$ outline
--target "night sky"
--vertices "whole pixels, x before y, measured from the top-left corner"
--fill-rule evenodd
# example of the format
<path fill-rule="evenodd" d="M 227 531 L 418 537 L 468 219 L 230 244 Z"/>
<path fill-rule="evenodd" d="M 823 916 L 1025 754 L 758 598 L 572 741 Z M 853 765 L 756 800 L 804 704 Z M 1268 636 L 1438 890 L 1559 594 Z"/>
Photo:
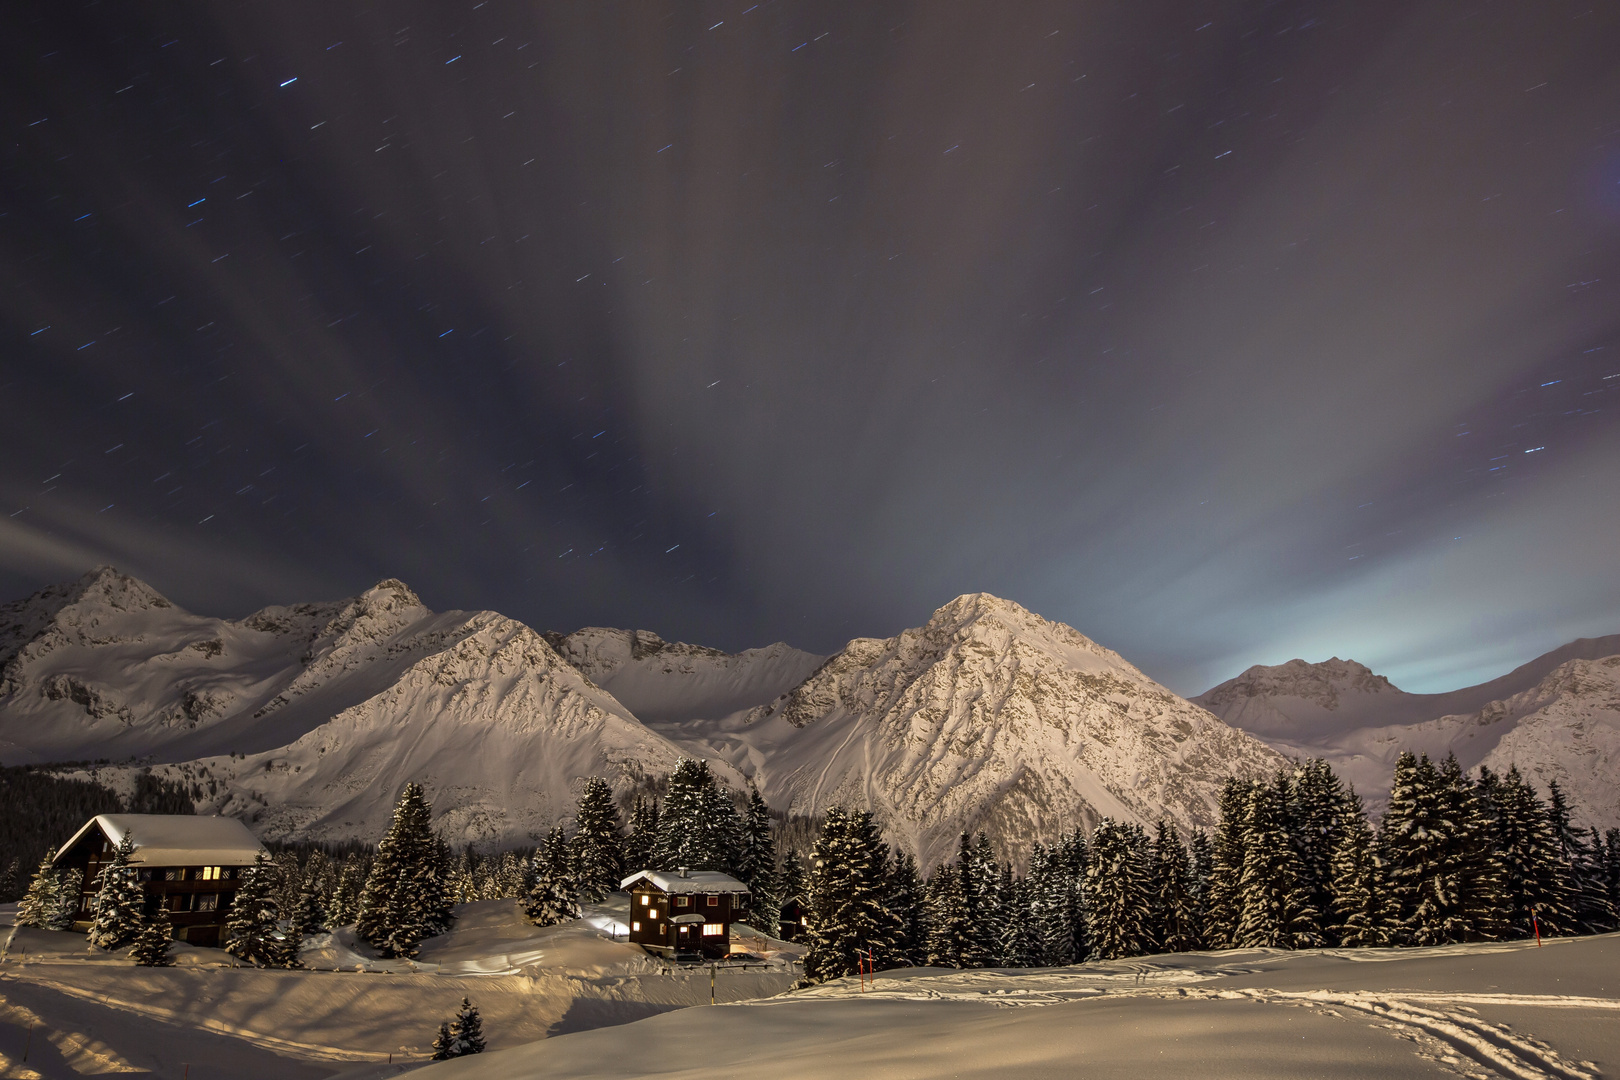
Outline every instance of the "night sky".
<path fill-rule="evenodd" d="M 989 590 L 1074 626 L 1188 695 L 1257 662 L 1354 656 L 1410 690 L 1443 690 L 1492 676 L 1576 636 L 1620 632 L 1620 10 L 1615 3 L 1324 2 L 514 3 L 34 3 L 8 10 L 0 64 L 0 601 L 112 561 L 193 610 L 236 617 L 262 604 L 334 598 L 397 575 L 435 608 L 494 608 L 544 630 L 615 624 L 735 650 L 780 639 L 817 652 L 918 624 L 957 593 Z"/>

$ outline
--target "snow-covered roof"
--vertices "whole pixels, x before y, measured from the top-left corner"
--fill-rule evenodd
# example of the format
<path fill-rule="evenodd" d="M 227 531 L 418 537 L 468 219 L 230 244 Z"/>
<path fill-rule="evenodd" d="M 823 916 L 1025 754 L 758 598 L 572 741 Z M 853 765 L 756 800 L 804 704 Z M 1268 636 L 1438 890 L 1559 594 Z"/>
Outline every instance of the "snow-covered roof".
<path fill-rule="evenodd" d="M 690 870 L 683 876 L 677 871 L 663 871 L 643 870 L 624 879 L 620 885 L 620 890 L 628 890 L 638 881 L 644 879 L 666 892 L 689 893 L 747 893 L 751 890 L 746 884 L 728 875 L 714 871 Z"/>
<path fill-rule="evenodd" d="M 73 848 L 88 831 L 98 829 L 115 845 L 120 844 L 127 833 L 135 846 L 130 863 L 169 866 L 196 865 L 250 865 L 264 849 L 250 831 L 238 820 L 220 816 L 105 814 L 91 819 L 59 850 L 59 856 Z"/>

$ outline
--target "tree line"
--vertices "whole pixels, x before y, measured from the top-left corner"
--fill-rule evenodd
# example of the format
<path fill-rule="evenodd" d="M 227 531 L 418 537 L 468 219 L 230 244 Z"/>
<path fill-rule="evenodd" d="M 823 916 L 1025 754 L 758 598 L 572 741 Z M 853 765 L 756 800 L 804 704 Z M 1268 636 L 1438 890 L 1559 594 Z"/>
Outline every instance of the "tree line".
<path fill-rule="evenodd" d="M 1103 817 L 1088 835 L 1076 829 L 1051 846 L 1035 845 L 1022 874 L 996 859 L 986 838 L 963 836 L 958 854 L 921 882 L 913 859 L 886 845 L 869 812 L 833 808 L 811 853 L 806 886 L 806 977 L 814 982 L 872 968 L 925 964 L 955 967 L 1042 966 L 1200 949 L 1405 946 L 1604 932 L 1620 928 L 1620 829 L 1578 828 L 1556 781 L 1544 800 L 1516 769 L 1467 775 L 1452 756 L 1439 763 L 1406 752 L 1395 766 L 1390 803 L 1375 828 L 1358 796 L 1320 759 L 1285 768 L 1266 781 L 1228 780 L 1220 795 L 1218 825 L 1183 838 L 1173 822 L 1161 821 L 1152 829 Z"/>

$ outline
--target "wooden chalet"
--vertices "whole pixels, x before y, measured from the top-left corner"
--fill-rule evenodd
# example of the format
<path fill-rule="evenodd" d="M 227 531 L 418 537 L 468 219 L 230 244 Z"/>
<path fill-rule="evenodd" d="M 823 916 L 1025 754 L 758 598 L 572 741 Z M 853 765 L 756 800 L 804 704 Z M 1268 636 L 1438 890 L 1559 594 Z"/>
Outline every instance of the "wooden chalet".
<path fill-rule="evenodd" d="M 145 892 L 148 914 L 165 908 L 173 925 L 175 938 L 194 945 L 217 946 L 231 900 L 240 884 L 240 874 L 265 849 L 239 820 L 217 816 L 106 814 L 93 818 L 61 847 L 53 862 L 59 868 L 81 870 L 82 876 L 73 930 L 87 930 L 93 918 L 92 903 L 100 887 L 102 868 L 112 863 L 122 839 L 129 835 L 134 848 L 130 861 Z"/>
<path fill-rule="evenodd" d="M 777 936 L 780 940 L 795 942 L 800 940 L 807 925 L 806 919 L 807 909 L 797 896 L 786 899 L 779 911 Z"/>
<path fill-rule="evenodd" d="M 699 871 L 682 868 L 675 871 L 643 870 L 623 880 L 619 888 L 631 892 L 630 941 L 656 953 L 673 958 L 721 958 L 731 952 L 730 925 L 746 911 L 750 897 L 747 884 L 717 871 Z"/>

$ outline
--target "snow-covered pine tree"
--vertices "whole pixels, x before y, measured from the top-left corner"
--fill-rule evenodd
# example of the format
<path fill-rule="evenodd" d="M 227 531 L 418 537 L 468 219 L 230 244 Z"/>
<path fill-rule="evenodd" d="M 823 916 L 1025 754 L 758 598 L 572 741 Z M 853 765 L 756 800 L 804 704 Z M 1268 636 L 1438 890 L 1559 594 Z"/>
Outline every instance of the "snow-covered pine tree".
<path fill-rule="evenodd" d="M 536 853 L 533 861 L 534 881 L 522 901 L 525 916 L 537 926 L 550 926 L 581 917 L 581 911 L 569 853 L 561 828 L 551 830 L 542 846 Z"/>
<path fill-rule="evenodd" d="M 1209 904 L 1210 878 L 1213 866 L 1213 854 L 1209 836 L 1203 829 L 1195 829 L 1188 842 L 1189 867 L 1189 889 L 1191 896 L 1194 925 L 1202 947 L 1209 947 Z"/>
<path fill-rule="evenodd" d="M 1297 851 L 1292 843 L 1290 813 L 1292 778 L 1281 770 L 1270 784 L 1258 784 L 1251 788 L 1245 823 L 1246 852 L 1237 892 L 1239 914 L 1233 942 L 1237 947 L 1304 948 L 1321 944 L 1319 914 L 1311 905 L 1311 892 Z"/>
<path fill-rule="evenodd" d="M 20 900 L 24 887 L 21 879 L 23 871 L 19 857 L 14 857 L 6 865 L 3 873 L 0 873 L 0 902 L 9 902 L 13 900 Z"/>
<path fill-rule="evenodd" d="M 276 891 L 273 897 L 278 910 L 286 914 L 292 913 L 296 908 L 303 878 L 302 872 L 296 852 L 288 849 L 273 854 L 272 859 L 278 871 Z"/>
<path fill-rule="evenodd" d="M 1038 958 L 1034 966 L 1065 966 L 1075 961 L 1075 943 L 1070 921 L 1073 884 L 1060 853 L 1037 843 L 1032 852 L 1028 879 L 1030 915 Z"/>
<path fill-rule="evenodd" d="M 94 906 L 94 916 L 87 935 L 91 944 L 106 950 L 119 948 L 133 941 L 145 922 L 144 911 L 145 893 L 131 864 L 134 846 L 131 832 L 127 830 L 115 852 L 114 861 L 103 868 Z"/>
<path fill-rule="evenodd" d="M 451 1026 L 452 1043 L 450 1056 L 455 1057 L 471 1055 L 483 1052 L 486 1044 L 483 1033 L 481 1017 L 477 1009 L 468 998 L 464 997 L 460 1011 Z"/>
<path fill-rule="evenodd" d="M 611 788 L 603 777 L 593 776 L 586 781 L 576 812 L 576 830 L 570 842 L 573 865 L 582 900 L 598 904 L 615 890 L 625 875 L 619 816 Z"/>
<path fill-rule="evenodd" d="M 1041 967 L 1043 960 L 1042 943 L 1038 935 L 1033 906 L 1033 891 L 1028 878 L 1014 878 L 1009 875 L 1002 887 L 1002 933 L 998 962 L 1003 967 Z"/>
<path fill-rule="evenodd" d="M 1571 812 L 1560 784 L 1555 779 L 1548 782 L 1548 819 L 1556 841 L 1559 854 L 1565 866 L 1571 891 L 1571 901 L 1576 927 L 1580 933 L 1600 933 L 1607 929 L 1612 919 L 1596 851 L 1588 842 L 1588 835 L 1573 824 Z"/>
<path fill-rule="evenodd" d="M 1144 954 L 1153 946 L 1148 931 L 1149 884 L 1142 859 L 1131 827 L 1104 816 L 1091 834 L 1085 886 L 1088 917 L 1088 938 L 1091 948 L 1090 959 L 1107 960 Z"/>
<path fill-rule="evenodd" d="M 742 917 L 748 924 L 774 937 L 776 931 L 775 922 L 781 906 L 777 898 L 776 853 L 769 807 L 757 789 L 753 788 L 745 815 L 740 854 L 737 867 L 738 877 L 750 888 L 749 910 Z"/>
<path fill-rule="evenodd" d="M 1332 858 L 1339 841 L 1346 792 L 1343 784 L 1324 759 L 1310 759 L 1295 769 L 1289 811 L 1290 831 L 1308 893 L 1310 906 L 1324 916 L 1321 928 L 1324 943 L 1331 944 L 1330 919 L 1325 917 L 1331 910 L 1333 873 Z"/>
<path fill-rule="evenodd" d="M 717 782 L 705 761 L 682 758 L 669 779 L 668 788 L 659 819 L 659 828 L 653 860 L 660 869 L 671 870 L 682 867 L 730 872 L 734 870 L 739 852 L 741 828 L 735 805 L 730 796 Z"/>
<path fill-rule="evenodd" d="M 1153 845 L 1152 902 L 1154 930 L 1160 950 L 1166 952 L 1190 952 L 1202 947 L 1189 857 L 1174 822 L 1161 819 L 1157 825 Z"/>
<path fill-rule="evenodd" d="M 959 968 L 969 966 L 963 961 L 974 954 L 973 925 L 962 888 L 962 869 L 960 863 L 939 865 L 927 883 L 925 940 L 928 965 Z"/>
<path fill-rule="evenodd" d="M 1603 838 L 1605 887 L 1610 906 L 1617 914 L 1617 919 L 1620 919 L 1620 828 L 1611 828 L 1605 831 Z"/>
<path fill-rule="evenodd" d="M 1488 783 L 1494 814 L 1493 847 L 1501 860 L 1502 874 L 1501 893 L 1508 937 L 1530 937 L 1538 924 L 1542 936 L 1559 936 L 1575 932 L 1570 882 L 1546 808 L 1536 793 L 1513 765 L 1505 775 Z"/>
<path fill-rule="evenodd" d="M 300 938 L 327 930 L 326 915 L 313 882 L 306 882 L 300 891 L 294 908 L 291 915 L 291 924 L 298 929 Z"/>
<path fill-rule="evenodd" d="M 344 860 L 338 875 L 328 915 L 328 924 L 334 928 L 353 924 L 358 914 L 358 898 L 363 885 L 362 869 L 358 859 L 352 856 Z"/>
<path fill-rule="evenodd" d="M 431 1046 L 431 1053 L 430 1060 L 438 1061 L 450 1059 L 454 1041 L 449 1022 L 441 1022 Z"/>
<path fill-rule="evenodd" d="M 1588 829 L 1588 849 L 1591 853 L 1592 867 L 1598 914 L 1593 923 L 1595 933 L 1611 932 L 1620 928 L 1620 905 L 1616 902 L 1614 882 L 1616 870 L 1612 862 L 1612 855 L 1602 833 L 1594 826 Z M 1609 830 L 1615 834 L 1616 840 L 1620 843 L 1620 831 Z"/>
<path fill-rule="evenodd" d="M 1053 853 L 1064 877 L 1063 897 L 1064 915 L 1070 929 L 1072 962 L 1076 962 L 1090 955 L 1091 948 L 1088 936 L 1089 909 L 1085 891 L 1085 882 L 1089 859 L 1088 841 L 1085 831 L 1077 827 L 1064 837 Z"/>
<path fill-rule="evenodd" d="M 421 940 L 448 927 L 453 912 L 445 884 L 450 853 L 431 829 L 431 808 L 420 785 L 413 782 L 406 784 L 397 803 L 390 828 L 379 844 L 359 900 L 355 927 L 358 936 L 380 950 L 385 957 L 414 955 Z"/>
<path fill-rule="evenodd" d="M 624 853 L 627 874 L 653 868 L 659 830 L 660 809 L 657 798 L 646 799 L 638 795 L 630 818 Z"/>
<path fill-rule="evenodd" d="M 173 929 L 167 911 L 160 906 L 146 921 L 134 939 L 131 956 L 135 965 L 153 967 L 171 966 L 173 962 L 170 952 L 173 936 Z"/>
<path fill-rule="evenodd" d="M 1246 817 L 1253 783 L 1229 777 L 1223 785 L 1218 804 L 1220 820 L 1211 841 L 1211 860 L 1205 899 L 1207 912 L 1204 936 L 1209 948 L 1233 948 L 1240 916 L 1239 885 L 1247 855 Z"/>
<path fill-rule="evenodd" d="M 253 865 L 242 870 L 239 886 L 230 905 L 223 932 L 225 950 L 239 959 L 258 966 L 285 966 L 287 959 L 284 948 L 285 938 L 278 926 L 281 915 L 277 903 L 279 867 L 261 852 Z"/>
<path fill-rule="evenodd" d="M 1373 947 L 1388 945 L 1389 935 L 1384 916 L 1385 899 L 1382 871 L 1372 830 L 1367 820 L 1360 797 L 1351 790 L 1342 809 L 1338 842 L 1333 853 L 1332 910 L 1333 937 L 1342 947 Z"/>
<path fill-rule="evenodd" d="M 53 863 L 55 848 L 47 849 L 19 904 L 14 925 L 50 929 L 54 928 L 58 912 L 63 904 L 58 870 Z"/>
<path fill-rule="evenodd" d="M 889 888 L 886 878 L 888 850 L 869 811 L 847 811 L 839 806 L 828 811 L 821 835 L 812 852 L 808 887 L 810 912 L 804 968 L 806 977 L 817 982 L 856 973 L 864 962 L 881 971 L 902 962 L 895 949 L 900 922 L 886 904 Z"/>
<path fill-rule="evenodd" d="M 1492 811 L 1462 770 L 1454 754 L 1449 754 L 1438 770 L 1441 805 L 1444 820 L 1449 823 L 1450 835 L 1447 853 L 1452 895 L 1448 899 L 1458 913 L 1451 919 L 1450 941 L 1483 941 L 1500 939 L 1506 930 L 1501 862 L 1491 841 L 1493 830 Z"/>
<path fill-rule="evenodd" d="M 924 898 L 923 886 L 912 854 L 895 851 L 891 856 L 887 880 L 889 888 L 887 904 L 898 921 L 895 948 L 898 963 L 916 965 L 926 962 Z"/>

